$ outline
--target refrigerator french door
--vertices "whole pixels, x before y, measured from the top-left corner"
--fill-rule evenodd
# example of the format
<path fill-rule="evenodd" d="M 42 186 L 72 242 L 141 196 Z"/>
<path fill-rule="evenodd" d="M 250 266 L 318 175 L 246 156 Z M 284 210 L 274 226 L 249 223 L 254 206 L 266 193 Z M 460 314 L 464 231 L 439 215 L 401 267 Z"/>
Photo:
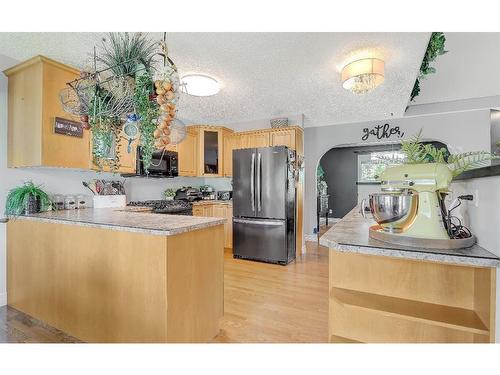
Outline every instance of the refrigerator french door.
<path fill-rule="evenodd" d="M 295 152 L 283 146 L 233 150 L 233 257 L 283 264 L 287 264 L 295 258 L 295 189 L 294 168 Z"/>

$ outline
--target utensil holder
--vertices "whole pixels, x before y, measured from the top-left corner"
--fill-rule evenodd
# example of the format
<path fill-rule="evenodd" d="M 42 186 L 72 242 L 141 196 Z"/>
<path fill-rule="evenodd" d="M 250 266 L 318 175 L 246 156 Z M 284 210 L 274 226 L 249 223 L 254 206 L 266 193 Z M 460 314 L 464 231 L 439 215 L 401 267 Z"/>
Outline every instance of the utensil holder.
<path fill-rule="evenodd" d="M 95 195 L 93 198 L 93 207 L 96 208 L 114 208 L 125 207 L 126 205 L 126 195 Z"/>

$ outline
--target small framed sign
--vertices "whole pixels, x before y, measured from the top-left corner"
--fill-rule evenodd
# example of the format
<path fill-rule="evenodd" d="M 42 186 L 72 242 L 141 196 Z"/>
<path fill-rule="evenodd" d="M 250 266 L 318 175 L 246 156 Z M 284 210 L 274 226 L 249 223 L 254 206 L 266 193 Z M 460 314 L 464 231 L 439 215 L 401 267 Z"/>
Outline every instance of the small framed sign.
<path fill-rule="evenodd" d="M 60 134 L 69 136 L 83 138 L 83 127 L 82 123 L 61 118 L 57 117 L 56 116 L 54 126 L 54 131 L 56 134 Z"/>

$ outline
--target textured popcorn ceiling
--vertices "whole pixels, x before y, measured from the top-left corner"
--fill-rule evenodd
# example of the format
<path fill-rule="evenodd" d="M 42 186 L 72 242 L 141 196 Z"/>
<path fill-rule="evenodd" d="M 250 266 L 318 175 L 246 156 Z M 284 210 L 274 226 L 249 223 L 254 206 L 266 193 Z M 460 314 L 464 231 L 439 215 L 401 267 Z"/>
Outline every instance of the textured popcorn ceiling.
<path fill-rule="evenodd" d="M 304 113 L 305 126 L 317 126 L 380 119 L 403 116 L 430 34 L 426 33 L 168 33 L 168 43 L 171 57 L 179 68 L 180 73 L 205 73 L 221 81 L 222 89 L 216 96 L 201 98 L 182 95 L 179 107 L 179 116 L 200 123 L 229 124 L 233 122 L 274 117 L 282 115 Z M 36 55 L 41 54 L 80 68 L 88 61 L 94 45 L 100 44 L 103 33 L 0 33 L 0 53 L 19 60 L 24 60 Z M 385 60 L 385 81 L 382 86 L 365 95 L 355 95 L 343 89 L 340 77 L 340 70 L 346 63 L 364 57 L 376 57 Z M 162 33 L 152 33 L 152 37 L 161 39 Z"/>

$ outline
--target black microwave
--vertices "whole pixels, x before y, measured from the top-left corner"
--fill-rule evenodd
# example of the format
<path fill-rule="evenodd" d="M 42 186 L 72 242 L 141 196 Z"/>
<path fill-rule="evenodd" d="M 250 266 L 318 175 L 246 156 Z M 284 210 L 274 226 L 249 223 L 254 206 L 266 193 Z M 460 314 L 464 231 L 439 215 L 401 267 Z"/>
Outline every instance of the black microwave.
<path fill-rule="evenodd" d="M 149 171 L 149 175 L 157 177 L 178 177 L 178 153 L 173 151 L 162 150 L 158 150 L 153 153 L 151 163 L 148 170 Z M 140 146 L 137 147 L 136 166 L 136 175 L 146 175 L 142 157 L 142 150 Z"/>

